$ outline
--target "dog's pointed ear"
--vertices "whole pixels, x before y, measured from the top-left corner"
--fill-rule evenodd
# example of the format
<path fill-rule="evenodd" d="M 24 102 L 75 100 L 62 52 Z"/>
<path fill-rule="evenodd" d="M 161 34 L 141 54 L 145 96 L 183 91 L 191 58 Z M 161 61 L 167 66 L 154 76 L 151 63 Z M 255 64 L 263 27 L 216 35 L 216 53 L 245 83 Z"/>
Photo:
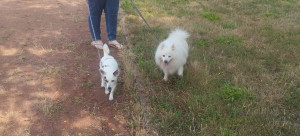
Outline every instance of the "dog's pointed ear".
<path fill-rule="evenodd" d="M 171 47 L 173 51 L 175 50 L 175 46 L 174 43 Z"/>
<path fill-rule="evenodd" d="M 103 75 L 107 74 L 104 72 L 106 71 L 104 71 L 100 69 L 100 73 Z"/>
<path fill-rule="evenodd" d="M 119 70 L 116 70 L 113 74 L 114 76 L 118 76 L 119 74 Z"/>
<path fill-rule="evenodd" d="M 161 46 L 161 51 L 165 46 L 163 43 Z"/>

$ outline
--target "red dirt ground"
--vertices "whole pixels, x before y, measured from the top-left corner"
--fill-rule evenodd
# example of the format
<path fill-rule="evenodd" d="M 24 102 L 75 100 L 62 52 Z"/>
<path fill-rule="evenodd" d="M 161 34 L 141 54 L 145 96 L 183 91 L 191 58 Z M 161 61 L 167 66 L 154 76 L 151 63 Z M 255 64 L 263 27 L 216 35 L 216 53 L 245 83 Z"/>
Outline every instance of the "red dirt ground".
<path fill-rule="evenodd" d="M 0 3 L 0 98 L 0 136 L 65 136 L 69 135 L 76 136 L 84 135 L 97 136 L 129 135 L 126 129 L 126 122 L 121 112 L 122 106 L 127 103 L 128 99 L 121 87 L 117 90 L 113 101 L 108 101 L 108 95 L 105 95 L 103 88 L 100 88 L 99 61 L 97 50 L 93 47 L 89 45 L 91 41 L 87 19 L 88 14 L 85 0 L 1 0 Z M 117 56 L 117 50 L 111 48 L 113 56 Z M 104 19 L 102 19 L 102 33 L 105 31 Z M 106 32 L 101 35 L 107 41 Z M 119 86 L 122 84 L 121 79 Z"/>

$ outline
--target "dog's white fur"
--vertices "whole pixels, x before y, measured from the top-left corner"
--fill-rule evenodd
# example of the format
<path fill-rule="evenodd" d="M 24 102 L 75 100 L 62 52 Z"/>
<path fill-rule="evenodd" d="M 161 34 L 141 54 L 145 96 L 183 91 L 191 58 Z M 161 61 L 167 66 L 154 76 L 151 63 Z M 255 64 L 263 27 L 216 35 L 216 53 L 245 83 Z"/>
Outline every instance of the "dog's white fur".
<path fill-rule="evenodd" d="M 117 85 L 117 79 L 120 73 L 120 70 L 119 70 L 117 61 L 113 57 L 109 55 L 110 51 L 107 45 L 108 44 L 104 44 L 103 49 L 104 56 L 101 58 L 100 63 L 100 68 L 99 70 L 101 74 L 101 87 L 104 87 L 105 89 L 105 94 L 109 94 L 110 92 L 109 99 L 109 100 L 113 100 L 113 95 Z"/>
<path fill-rule="evenodd" d="M 188 52 L 189 48 L 187 43 L 186 40 L 189 36 L 188 32 L 185 31 L 181 29 L 177 28 L 169 34 L 168 38 L 162 42 L 161 42 L 157 48 L 155 55 L 155 61 L 156 63 L 164 73 L 164 80 L 167 81 L 168 79 L 168 75 L 173 75 L 176 71 L 179 76 L 183 76 L 183 67 L 187 60 L 188 56 Z"/>

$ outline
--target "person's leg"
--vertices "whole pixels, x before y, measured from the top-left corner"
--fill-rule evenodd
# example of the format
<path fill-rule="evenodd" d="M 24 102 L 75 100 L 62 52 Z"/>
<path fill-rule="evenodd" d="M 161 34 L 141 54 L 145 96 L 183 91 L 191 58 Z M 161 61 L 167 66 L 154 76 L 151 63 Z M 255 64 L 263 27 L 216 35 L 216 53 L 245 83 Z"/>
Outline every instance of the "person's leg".
<path fill-rule="evenodd" d="M 104 8 L 105 12 L 106 24 L 107 27 L 106 27 L 108 35 L 109 41 L 113 41 L 116 40 L 117 32 L 117 22 L 119 7 L 119 0 L 107 0 L 105 6 L 105 10 Z"/>
<path fill-rule="evenodd" d="M 101 34 L 100 27 L 101 15 L 103 10 L 105 6 L 105 0 L 88 0 L 89 13 L 89 17 L 88 22 L 89 22 L 89 26 L 93 42 L 94 41 L 101 40 Z"/>

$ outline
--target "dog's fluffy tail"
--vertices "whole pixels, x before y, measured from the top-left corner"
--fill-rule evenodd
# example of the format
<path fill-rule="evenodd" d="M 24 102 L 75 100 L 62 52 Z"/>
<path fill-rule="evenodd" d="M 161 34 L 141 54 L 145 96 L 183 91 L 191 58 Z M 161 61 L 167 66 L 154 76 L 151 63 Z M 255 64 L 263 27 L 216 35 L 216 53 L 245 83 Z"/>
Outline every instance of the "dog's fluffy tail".
<path fill-rule="evenodd" d="M 178 28 L 174 30 L 170 33 L 169 37 L 173 37 L 178 38 L 185 40 L 186 39 L 190 36 L 188 32 L 182 29 Z"/>
<path fill-rule="evenodd" d="M 106 44 L 104 44 L 103 49 L 104 56 L 109 55 L 110 51 L 108 45 Z"/>

